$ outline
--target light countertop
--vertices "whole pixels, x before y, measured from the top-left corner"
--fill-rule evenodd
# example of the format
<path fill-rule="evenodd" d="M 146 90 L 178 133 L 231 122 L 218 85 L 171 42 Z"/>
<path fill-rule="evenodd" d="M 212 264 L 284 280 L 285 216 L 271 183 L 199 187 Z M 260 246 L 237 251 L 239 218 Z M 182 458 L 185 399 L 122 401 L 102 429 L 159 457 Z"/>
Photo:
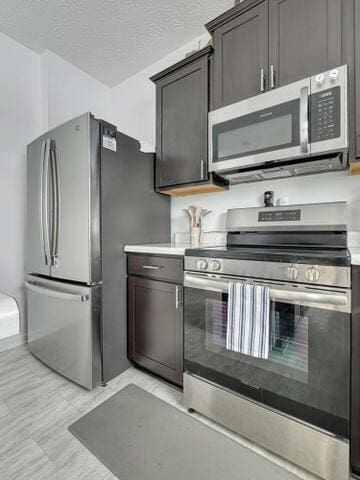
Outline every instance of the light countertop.
<path fill-rule="evenodd" d="M 189 241 L 190 239 L 188 233 L 178 233 L 174 235 L 176 240 L 172 243 L 154 244 L 132 245 L 126 245 L 123 250 L 127 253 L 137 253 L 152 254 L 165 255 L 184 256 L 186 249 L 192 248 Z M 220 232 L 213 231 L 209 232 L 203 232 L 200 248 L 202 248 L 222 246 L 226 244 L 226 232 Z"/>
<path fill-rule="evenodd" d="M 183 244 L 166 243 L 162 244 L 157 244 L 135 245 L 128 245 L 123 248 L 126 253 L 134 253 L 155 254 L 164 255 L 185 256 L 185 248 L 190 248 L 190 244 Z"/>
<path fill-rule="evenodd" d="M 164 255 L 185 256 L 185 250 L 191 248 L 190 243 L 166 243 L 162 244 L 131 245 L 126 245 L 123 250 L 127 253 L 134 253 L 155 254 Z M 352 265 L 360 265 L 360 232 L 349 232 L 349 242 L 348 249 L 350 253 Z M 206 248 L 206 246 L 216 246 L 214 245 L 201 245 L 201 247 Z M 221 246 L 220 244 L 217 246 Z"/>
<path fill-rule="evenodd" d="M 360 247 L 348 247 L 350 253 L 351 259 L 351 264 L 354 265 L 360 265 Z"/>
<path fill-rule="evenodd" d="M 351 264 L 354 265 L 360 265 L 360 232 L 356 231 L 349 231 L 348 234 L 348 249 L 350 253 L 351 259 Z"/>

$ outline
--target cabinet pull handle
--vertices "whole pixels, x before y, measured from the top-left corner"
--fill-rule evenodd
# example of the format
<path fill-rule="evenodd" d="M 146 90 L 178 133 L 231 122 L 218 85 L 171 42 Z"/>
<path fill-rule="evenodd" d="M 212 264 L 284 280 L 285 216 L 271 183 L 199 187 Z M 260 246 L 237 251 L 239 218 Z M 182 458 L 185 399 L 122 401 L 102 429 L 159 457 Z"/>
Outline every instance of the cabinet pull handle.
<path fill-rule="evenodd" d="M 143 265 L 142 268 L 145 269 L 154 270 L 158 270 L 164 267 L 160 266 L 155 266 L 147 265 Z"/>
<path fill-rule="evenodd" d="M 265 90 L 265 73 L 264 68 L 261 68 L 260 73 L 260 93 L 263 93 Z"/>
<path fill-rule="evenodd" d="M 201 160 L 201 179 L 204 180 L 205 178 L 205 161 L 203 160 Z"/>
<path fill-rule="evenodd" d="M 183 303 L 183 291 L 182 286 L 176 286 L 175 295 L 175 303 L 176 309 L 179 309 L 180 307 Z"/>
<path fill-rule="evenodd" d="M 276 85 L 275 70 L 274 66 L 275 65 L 271 64 L 270 69 L 270 88 L 273 89 L 274 89 Z"/>

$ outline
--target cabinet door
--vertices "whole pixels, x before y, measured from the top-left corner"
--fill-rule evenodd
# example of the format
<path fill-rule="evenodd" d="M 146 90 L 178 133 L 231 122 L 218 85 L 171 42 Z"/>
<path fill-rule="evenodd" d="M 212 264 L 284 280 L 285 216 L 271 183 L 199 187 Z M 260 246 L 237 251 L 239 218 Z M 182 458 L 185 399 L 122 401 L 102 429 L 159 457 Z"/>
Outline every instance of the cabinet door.
<path fill-rule="evenodd" d="M 213 107 L 216 109 L 256 95 L 267 89 L 268 45 L 268 4 L 266 0 L 218 28 L 214 32 L 213 37 L 215 54 Z"/>
<path fill-rule="evenodd" d="M 341 65 L 342 39 L 341 31 L 342 11 L 342 0 L 269 0 L 269 53 L 270 75 L 270 89 L 291 83 Z"/>
<path fill-rule="evenodd" d="M 166 76 L 157 82 L 157 139 L 156 162 L 156 186 L 160 187 L 177 185 L 199 181 L 207 179 L 207 151 L 208 91 L 208 57 L 207 55 Z"/>
<path fill-rule="evenodd" d="M 128 356 L 134 362 L 169 381 L 182 385 L 183 365 L 183 325 L 182 286 L 138 277 L 130 276 L 128 280 L 128 293 L 129 297 L 128 304 Z"/>

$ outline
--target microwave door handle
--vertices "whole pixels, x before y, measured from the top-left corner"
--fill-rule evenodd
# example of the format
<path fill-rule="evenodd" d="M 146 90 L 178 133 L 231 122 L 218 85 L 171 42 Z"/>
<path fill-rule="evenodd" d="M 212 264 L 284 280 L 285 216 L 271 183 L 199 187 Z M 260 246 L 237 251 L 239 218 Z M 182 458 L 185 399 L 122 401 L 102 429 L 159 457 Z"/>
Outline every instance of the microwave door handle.
<path fill-rule="evenodd" d="M 273 300 L 288 302 L 300 302 L 305 305 L 308 303 L 314 304 L 346 307 L 348 304 L 348 299 L 346 294 L 338 293 L 330 293 L 318 291 L 316 292 L 294 291 L 285 289 L 278 289 L 270 287 L 270 299 Z M 218 291 L 227 294 L 230 281 L 236 281 L 236 278 L 229 281 L 220 279 L 210 279 L 206 277 L 200 277 L 189 274 L 185 274 L 184 279 L 184 286 L 187 287 L 213 291 Z M 237 279 L 241 282 L 246 281 L 246 279 Z"/>
<path fill-rule="evenodd" d="M 305 154 L 309 152 L 309 90 L 308 86 L 304 86 L 301 90 L 300 95 L 300 123 L 299 121 L 300 127 L 300 147 L 301 153 Z"/>

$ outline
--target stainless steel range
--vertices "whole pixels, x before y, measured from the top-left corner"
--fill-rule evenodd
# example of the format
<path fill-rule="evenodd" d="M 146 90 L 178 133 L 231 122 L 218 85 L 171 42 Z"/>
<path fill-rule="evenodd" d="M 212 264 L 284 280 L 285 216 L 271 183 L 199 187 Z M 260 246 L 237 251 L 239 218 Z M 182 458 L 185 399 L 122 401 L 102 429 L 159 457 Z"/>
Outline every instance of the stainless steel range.
<path fill-rule="evenodd" d="M 349 479 L 350 359 L 351 285 L 350 259 L 347 249 L 347 206 L 345 202 L 334 203 L 230 210 L 227 215 L 228 247 L 187 250 L 185 260 L 185 362 L 184 395 L 187 407 L 202 413 L 257 443 L 325 479 L 334 480 Z M 230 282 L 243 282 L 268 286 L 270 294 L 270 334 L 268 358 L 256 358 L 226 348 L 228 290 Z"/>

